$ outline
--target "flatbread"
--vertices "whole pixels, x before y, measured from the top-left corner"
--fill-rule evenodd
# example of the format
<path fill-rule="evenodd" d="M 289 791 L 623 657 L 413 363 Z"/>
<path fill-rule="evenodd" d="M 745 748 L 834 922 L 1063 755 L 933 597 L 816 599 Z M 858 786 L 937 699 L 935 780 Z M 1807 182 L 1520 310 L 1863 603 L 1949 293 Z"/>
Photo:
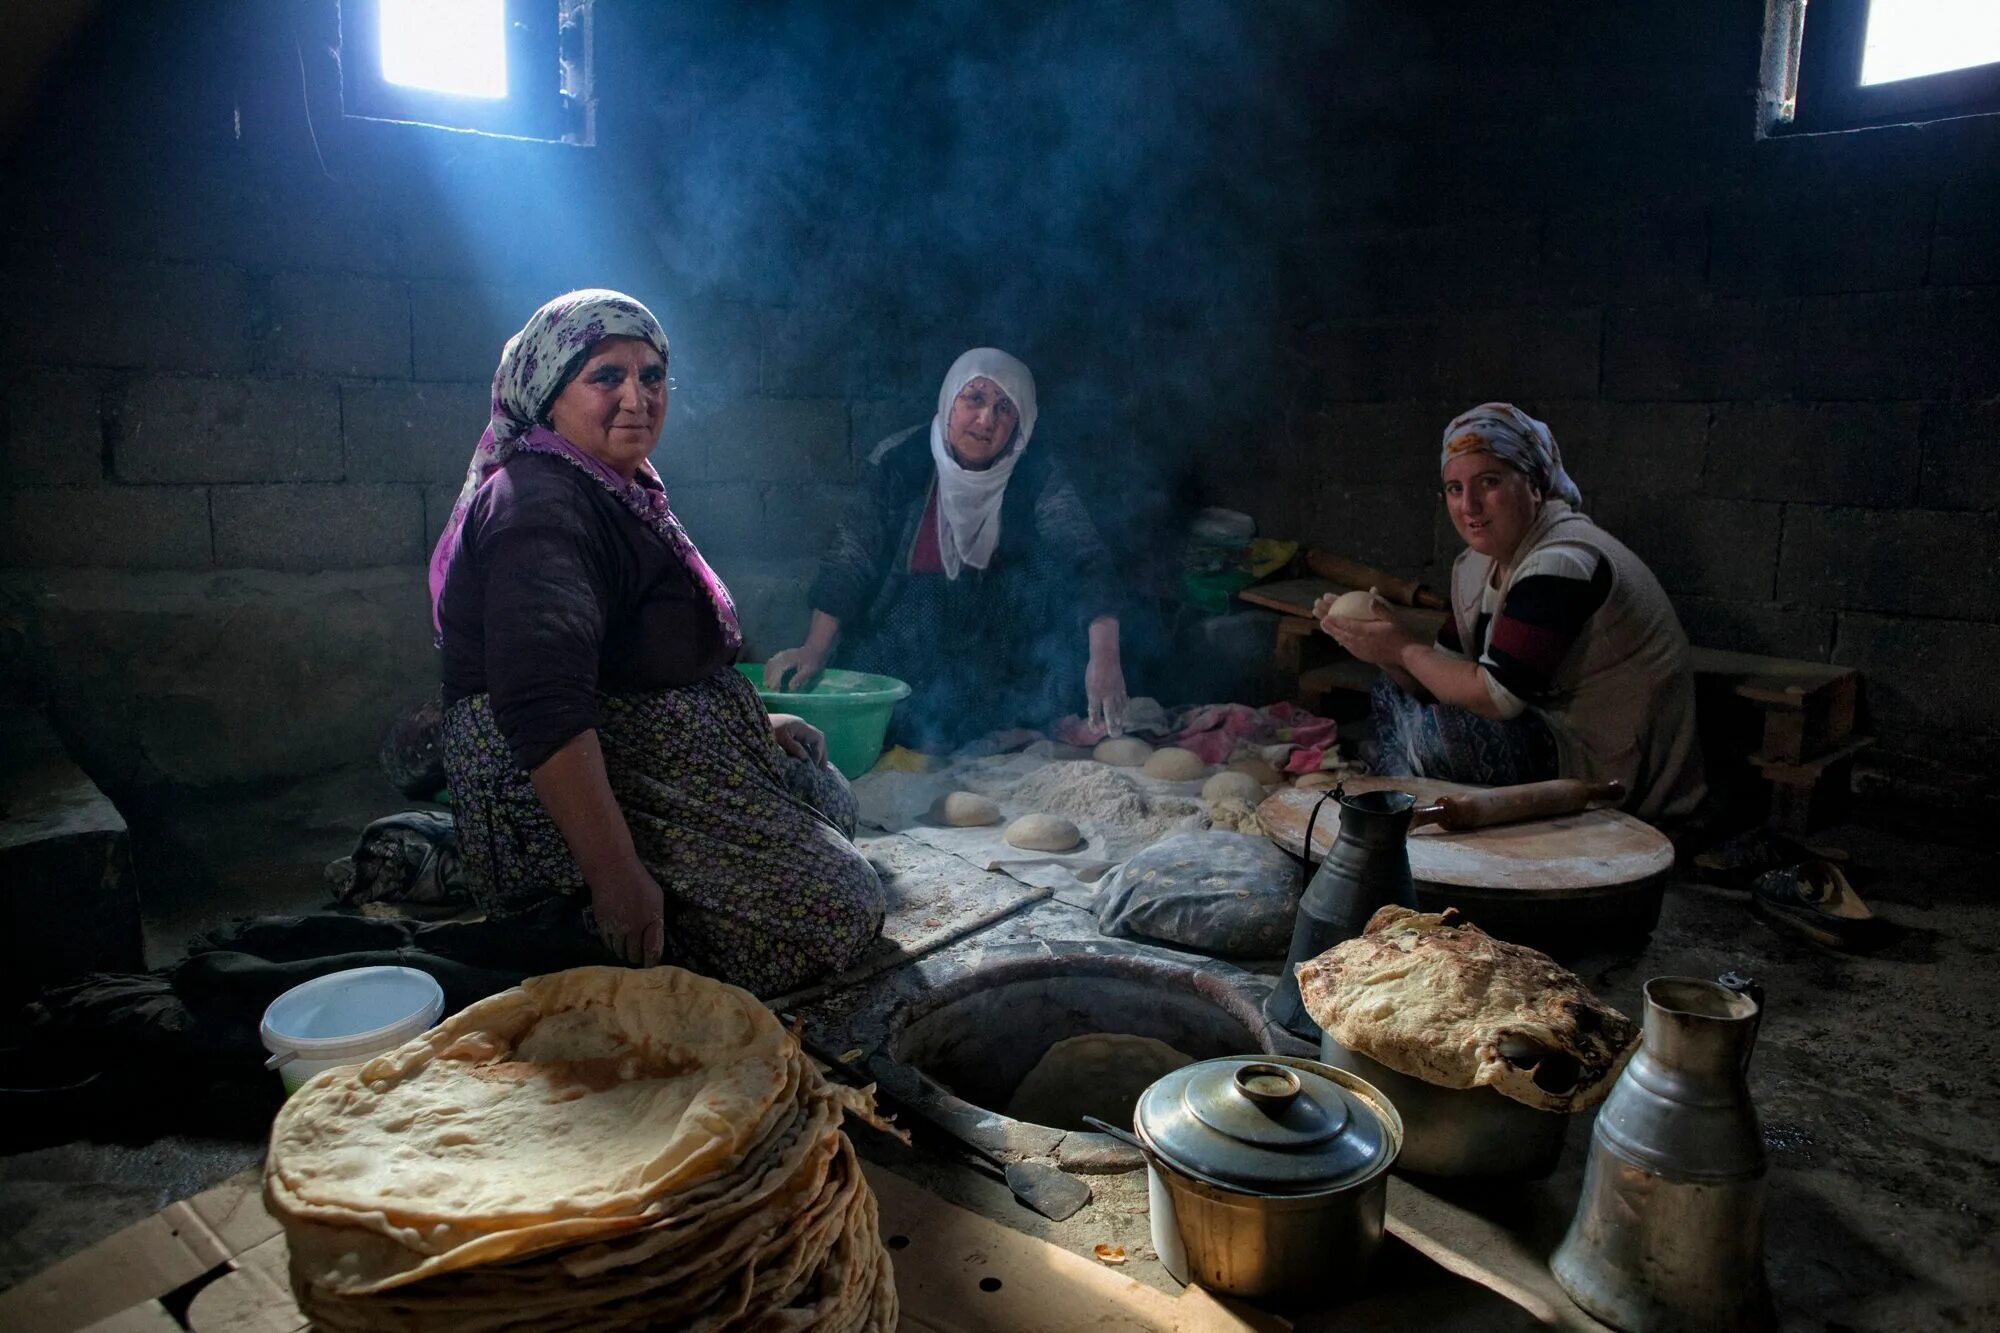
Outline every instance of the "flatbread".
<path fill-rule="evenodd" d="M 1495 939 L 1464 920 L 1454 908 L 1435 915 L 1392 905 L 1377 910 L 1360 936 L 1346 941 L 1296 968 L 1304 1006 L 1317 1024 L 1343 1046 L 1406 1075 L 1449 1089 L 1487 1086 L 1525 1105 L 1556 1113 L 1584 1110 L 1602 1100 L 1638 1043 L 1639 1029 L 1630 1019 L 1598 1000 L 1577 976 L 1537 951 Z"/>

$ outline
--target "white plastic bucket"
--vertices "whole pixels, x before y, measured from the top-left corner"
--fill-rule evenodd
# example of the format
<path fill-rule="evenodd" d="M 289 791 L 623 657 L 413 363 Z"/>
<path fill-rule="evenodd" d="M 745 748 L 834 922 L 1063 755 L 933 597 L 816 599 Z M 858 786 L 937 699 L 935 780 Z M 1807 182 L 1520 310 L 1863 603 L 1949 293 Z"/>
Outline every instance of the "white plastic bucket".
<path fill-rule="evenodd" d="M 323 1070 L 361 1062 L 400 1045 L 436 1024 L 445 1000 L 438 982 L 426 972 L 403 966 L 375 966 L 341 971 L 308 981 L 283 993 L 267 1007 L 260 1028 L 261 1041 L 272 1056 L 265 1067 L 278 1069 L 287 1094 Z"/>

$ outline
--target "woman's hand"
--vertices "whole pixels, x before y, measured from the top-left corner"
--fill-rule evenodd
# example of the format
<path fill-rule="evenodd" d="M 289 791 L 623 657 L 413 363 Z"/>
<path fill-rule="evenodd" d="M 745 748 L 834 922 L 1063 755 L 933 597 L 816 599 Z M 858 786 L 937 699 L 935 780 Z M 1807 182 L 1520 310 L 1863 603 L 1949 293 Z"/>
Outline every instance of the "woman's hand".
<path fill-rule="evenodd" d="M 823 669 L 840 637 L 840 623 L 837 618 L 814 608 L 806 641 L 798 647 L 773 654 L 766 662 L 763 675 L 763 687 L 771 692 L 786 689 L 784 677 L 788 671 L 793 673 L 789 688 L 794 691 L 804 691 Z"/>
<path fill-rule="evenodd" d="M 1321 627 L 1356 659 L 1374 665 L 1387 667 L 1400 665 L 1404 650 L 1414 642 L 1397 621 L 1389 618 L 1365 620 L 1322 615 L 1319 621 Z"/>
<path fill-rule="evenodd" d="M 1109 736 L 1122 735 L 1126 721 L 1128 701 L 1127 689 L 1122 670 L 1118 622 L 1115 617 L 1103 616 L 1091 621 L 1087 634 L 1089 653 L 1085 674 L 1087 726 L 1101 729 Z"/>
<path fill-rule="evenodd" d="M 784 752 L 792 757 L 823 763 L 826 753 L 825 738 L 822 732 L 795 715 L 783 714 L 770 714 L 770 720 L 773 738 Z"/>
<path fill-rule="evenodd" d="M 825 654 L 815 654 L 809 644 L 775 653 L 765 663 L 763 674 L 763 687 L 772 691 L 803 691 L 825 667 Z M 787 672 L 793 673 L 789 686 L 785 680 Z"/>
<path fill-rule="evenodd" d="M 632 967 L 650 967 L 659 963 L 664 947 L 663 892 L 650 873 L 635 859 L 629 865 L 601 873 L 587 882 L 599 938 L 610 952 Z"/>

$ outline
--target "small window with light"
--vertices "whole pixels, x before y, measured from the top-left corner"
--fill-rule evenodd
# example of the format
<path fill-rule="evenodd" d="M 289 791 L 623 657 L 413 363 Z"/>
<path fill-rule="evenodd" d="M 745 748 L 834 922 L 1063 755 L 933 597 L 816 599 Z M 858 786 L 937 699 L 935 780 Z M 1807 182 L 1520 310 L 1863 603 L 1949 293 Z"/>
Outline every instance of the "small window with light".
<path fill-rule="evenodd" d="M 340 0 L 340 52 L 342 108 L 346 115 L 586 145 L 593 141 L 593 103 L 590 92 L 590 0 Z"/>
<path fill-rule="evenodd" d="M 2000 0 L 1810 0 L 1769 0 L 1764 59 L 1764 131 L 1775 134 L 1849 129 L 2000 112 Z"/>

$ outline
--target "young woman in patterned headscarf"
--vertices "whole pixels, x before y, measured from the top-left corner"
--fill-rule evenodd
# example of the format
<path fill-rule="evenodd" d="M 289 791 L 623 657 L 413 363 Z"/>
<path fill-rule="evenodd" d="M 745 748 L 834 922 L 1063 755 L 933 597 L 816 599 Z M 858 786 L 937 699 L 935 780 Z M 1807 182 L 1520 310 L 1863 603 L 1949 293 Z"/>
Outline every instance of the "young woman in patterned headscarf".
<path fill-rule="evenodd" d="M 669 960 L 767 995 L 791 989 L 853 963 L 879 931 L 885 903 L 876 873 L 852 843 L 853 797 L 823 756 L 823 737 L 797 718 L 767 715 L 752 685 L 731 667 L 742 642 L 733 600 L 676 519 L 649 455 L 659 438 L 668 405 L 667 337 L 644 305 L 617 292 L 585 289 L 548 302 L 505 347 L 494 378 L 491 416 L 430 566 L 433 613 L 443 651 L 444 757 L 469 884 L 489 916 L 594 929 L 613 956 L 638 966 Z"/>
<path fill-rule="evenodd" d="M 808 683 L 839 650 L 838 665 L 903 678 L 914 690 L 895 718 L 894 739 L 918 747 L 945 748 L 996 728 L 1043 726 L 1083 704 L 1089 723 L 1110 735 L 1123 731 L 1127 696 L 1120 655 L 1116 576 L 1110 554 L 1077 491 L 1046 450 L 1029 450 L 1037 422 L 1035 381 L 1027 366 L 1002 350 L 978 347 L 957 358 L 943 381 L 932 421 L 883 441 L 871 459 L 862 490 L 840 521 L 811 589 L 812 622 L 806 643 L 771 656 L 764 673 L 767 688 Z"/>
<path fill-rule="evenodd" d="M 1547 425 L 1508 403 L 1486 403 L 1456 417 L 1444 431 L 1440 463 L 1446 509 L 1467 546 L 1453 566 L 1450 614 L 1432 645 L 1414 640 L 1394 621 L 1322 617 L 1322 627 L 1358 658 L 1385 668 L 1372 695 L 1382 773 L 1494 785 L 1565 776 L 1622 781 L 1629 793 L 1626 808 L 1643 817 L 1673 818 L 1692 814 L 1705 795 L 1686 636 L 1662 588 L 1641 560 L 1582 513 L 1582 499 Z"/>

